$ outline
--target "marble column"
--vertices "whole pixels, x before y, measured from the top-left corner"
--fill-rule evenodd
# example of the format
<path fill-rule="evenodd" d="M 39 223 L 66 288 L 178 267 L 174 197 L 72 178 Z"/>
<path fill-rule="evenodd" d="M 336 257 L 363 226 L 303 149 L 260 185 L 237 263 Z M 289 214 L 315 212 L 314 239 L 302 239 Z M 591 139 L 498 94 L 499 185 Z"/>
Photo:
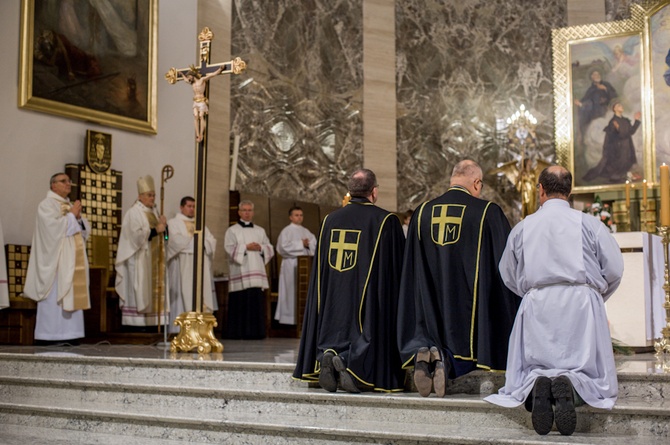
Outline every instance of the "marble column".
<path fill-rule="evenodd" d="M 390 211 L 398 211 L 397 192 L 396 119 L 395 68 L 395 6 L 393 1 L 385 0 L 363 0 L 363 152 L 364 166 L 374 171 L 380 185 L 378 205 Z"/>
<path fill-rule="evenodd" d="M 567 26 L 573 26 L 594 23 L 606 22 L 605 1 L 581 0 L 567 0 Z"/>

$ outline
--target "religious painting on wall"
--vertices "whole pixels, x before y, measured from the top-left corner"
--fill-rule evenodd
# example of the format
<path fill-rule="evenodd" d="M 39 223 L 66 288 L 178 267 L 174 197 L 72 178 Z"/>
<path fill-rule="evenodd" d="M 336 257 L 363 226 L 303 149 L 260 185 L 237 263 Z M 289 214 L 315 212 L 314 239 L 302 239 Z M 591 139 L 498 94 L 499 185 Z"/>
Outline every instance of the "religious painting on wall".
<path fill-rule="evenodd" d="M 609 189 L 624 189 L 626 179 L 634 183 L 646 179 L 652 187 L 657 185 L 660 164 L 670 164 L 670 123 L 665 112 L 670 104 L 670 0 L 659 0 L 630 5 L 630 19 L 620 21 L 571 27 L 554 30 L 552 36 L 554 67 L 555 143 L 557 161 L 574 173 L 574 192 L 591 192 Z M 616 102 L 620 102 L 618 109 L 620 115 L 617 146 L 607 144 L 606 139 L 598 152 L 596 145 L 598 129 L 595 123 L 602 127 L 607 118 L 602 119 L 593 100 L 585 108 L 584 103 L 599 95 L 602 103 L 610 101 L 609 116 L 614 116 Z M 630 164 L 624 178 L 619 175 Z M 581 109 L 594 110 L 589 114 Z M 618 157 L 612 162 L 607 161 L 612 157 Z M 587 94 L 590 87 L 593 94 Z"/>
<path fill-rule="evenodd" d="M 110 0 L 103 2 L 82 2 L 71 0 L 22 0 L 22 13 L 19 88 L 19 107 L 155 135 L 157 128 L 156 95 L 157 43 L 157 0 L 136 1 Z"/>
<path fill-rule="evenodd" d="M 89 167 L 96 173 L 105 173 L 111 167 L 112 155 L 112 135 L 87 129 L 86 148 L 86 160 Z"/>
<path fill-rule="evenodd" d="M 642 93 L 641 34 L 630 34 L 572 43 L 570 49 L 573 120 L 573 150 L 574 180 L 576 186 L 621 185 L 627 181 L 636 182 L 643 180 L 644 155 L 643 150 L 643 132 L 641 127 Z M 623 134 L 631 136 L 622 139 Z"/>
<path fill-rule="evenodd" d="M 649 43 L 650 47 L 650 74 L 649 81 L 652 91 L 650 112 L 652 125 L 651 132 L 654 160 L 653 164 L 655 173 L 659 171 L 660 164 L 670 164 L 670 120 L 666 111 L 670 108 L 670 5 L 665 4 L 652 11 L 647 25 L 650 31 Z"/>
<path fill-rule="evenodd" d="M 623 189 L 627 181 L 640 182 L 649 177 L 649 137 L 643 124 L 646 111 L 644 88 L 646 50 L 643 44 L 644 11 L 639 5 L 635 5 L 637 13 L 630 19 L 614 22 L 585 25 L 553 30 L 556 159 L 573 173 L 573 191 L 578 192 L 590 192 L 611 189 Z"/>

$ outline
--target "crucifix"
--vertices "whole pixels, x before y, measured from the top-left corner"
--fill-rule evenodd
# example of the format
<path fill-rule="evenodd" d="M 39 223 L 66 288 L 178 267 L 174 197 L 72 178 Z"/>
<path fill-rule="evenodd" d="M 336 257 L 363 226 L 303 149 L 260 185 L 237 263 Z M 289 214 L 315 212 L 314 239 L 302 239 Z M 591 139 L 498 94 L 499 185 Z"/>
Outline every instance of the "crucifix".
<path fill-rule="evenodd" d="M 199 65 L 181 69 L 171 68 L 165 76 L 166 80 L 172 85 L 182 79 L 193 86 L 194 96 L 193 108 L 196 146 L 195 189 L 196 212 L 195 217 L 193 267 L 193 311 L 179 315 L 174 322 L 180 326 L 180 332 L 171 343 L 171 351 L 187 352 L 197 348 L 198 353 L 223 352 L 223 345 L 214 337 L 212 329 L 216 324 L 216 318 L 211 314 L 202 314 L 204 247 L 207 149 L 208 81 L 218 75 L 228 73 L 239 74 L 246 69 L 246 64 L 240 57 L 228 62 L 210 64 L 210 56 L 211 42 L 214 36 L 209 28 L 205 26 L 198 36 L 200 46 L 199 53 Z"/>

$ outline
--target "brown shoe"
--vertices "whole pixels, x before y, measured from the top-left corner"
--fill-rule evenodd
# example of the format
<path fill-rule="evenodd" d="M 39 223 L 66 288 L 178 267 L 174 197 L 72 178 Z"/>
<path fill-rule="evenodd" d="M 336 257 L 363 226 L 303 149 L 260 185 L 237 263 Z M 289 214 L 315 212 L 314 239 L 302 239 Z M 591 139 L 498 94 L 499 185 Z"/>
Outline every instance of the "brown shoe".
<path fill-rule="evenodd" d="M 321 362 L 321 369 L 319 375 L 319 385 L 324 389 L 330 392 L 337 392 L 337 374 L 333 366 L 333 358 L 335 357 L 334 352 L 328 351 L 323 354 Z"/>
<path fill-rule="evenodd" d="M 414 374 L 414 383 L 420 395 L 424 397 L 428 397 L 432 391 L 433 379 L 430 369 L 430 352 L 428 347 L 422 347 L 416 352 Z"/>
<path fill-rule="evenodd" d="M 361 391 L 356 383 L 356 381 L 352 374 L 347 370 L 346 366 L 342 360 L 340 356 L 335 356 L 332 361 L 334 368 L 338 371 L 339 375 L 339 379 L 341 388 L 346 391 L 352 393 L 360 393 Z"/>
<path fill-rule="evenodd" d="M 444 397 L 446 393 L 446 389 L 448 385 L 448 362 L 445 363 L 437 347 L 434 346 L 430 348 L 430 357 L 431 361 L 434 366 L 433 380 L 433 384 L 435 392 L 438 397 Z"/>

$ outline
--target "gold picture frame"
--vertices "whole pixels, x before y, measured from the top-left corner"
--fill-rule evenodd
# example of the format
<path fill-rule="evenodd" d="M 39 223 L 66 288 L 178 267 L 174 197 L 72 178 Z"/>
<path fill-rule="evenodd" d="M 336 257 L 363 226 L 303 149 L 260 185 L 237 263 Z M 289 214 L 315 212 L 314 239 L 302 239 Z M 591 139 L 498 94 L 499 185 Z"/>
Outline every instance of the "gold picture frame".
<path fill-rule="evenodd" d="M 651 167 L 648 97 L 645 93 L 648 73 L 646 60 L 645 25 L 647 10 L 642 5 L 631 5 L 631 18 L 626 20 L 569 27 L 552 30 L 556 161 L 573 173 L 573 193 L 623 189 L 627 180 L 634 182 L 654 179 Z M 623 166 L 602 168 L 610 151 L 602 147 L 606 144 L 604 128 L 612 126 L 613 105 L 619 101 L 624 108 L 624 116 L 634 123 L 634 115 L 639 111 L 642 117 L 635 131 L 633 144 L 636 157 Z"/>
<path fill-rule="evenodd" d="M 667 117 L 667 110 L 670 105 L 670 1 L 663 1 L 647 9 L 645 17 L 645 42 L 648 48 L 647 68 L 647 88 L 649 98 L 647 112 L 650 117 L 648 128 L 650 139 L 650 162 L 652 171 L 655 175 L 663 163 L 670 164 L 670 124 Z"/>
<path fill-rule="evenodd" d="M 68 7 L 72 2 L 59 1 L 22 0 L 21 10 L 20 63 L 18 107 L 149 134 L 157 133 L 157 26 L 158 0 L 147 0 L 134 3 L 110 1 L 105 3 L 105 8 L 97 8 L 93 2 L 77 2 L 76 8 Z"/>

